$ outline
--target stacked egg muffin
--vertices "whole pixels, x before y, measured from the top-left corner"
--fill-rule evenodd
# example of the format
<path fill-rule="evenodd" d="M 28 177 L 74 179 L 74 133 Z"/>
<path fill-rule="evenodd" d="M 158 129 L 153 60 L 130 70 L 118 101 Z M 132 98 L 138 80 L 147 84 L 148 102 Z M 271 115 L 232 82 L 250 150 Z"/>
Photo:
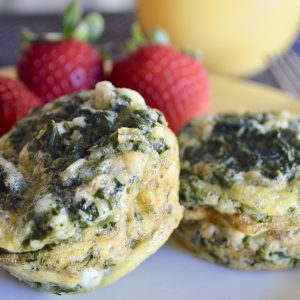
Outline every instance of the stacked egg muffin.
<path fill-rule="evenodd" d="M 299 215 L 300 177 L 300 118 L 287 112 L 279 113 L 251 113 L 236 115 L 222 115 L 196 118 L 182 130 L 179 136 L 181 163 L 181 176 L 180 199 L 185 208 L 184 218 L 177 230 L 177 234 L 184 244 L 197 253 L 201 258 L 235 268 L 252 270 L 257 269 L 284 269 L 293 267 L 299 264 L 300 254 L 300 219 Z"/>

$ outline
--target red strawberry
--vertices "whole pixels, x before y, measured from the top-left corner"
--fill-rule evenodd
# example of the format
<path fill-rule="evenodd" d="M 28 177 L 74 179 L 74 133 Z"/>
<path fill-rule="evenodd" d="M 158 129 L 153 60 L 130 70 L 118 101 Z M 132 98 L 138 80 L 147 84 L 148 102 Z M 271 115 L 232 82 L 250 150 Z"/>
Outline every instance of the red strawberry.
<path fill-rule="evenodd" d="M 20 81 L 7 78 L 3 77 L 0 77 L 0 135 L 1 135 L 9 131 L 12 126 L 18 121 L 24 117 L 34 108 L 41 105 L 41 100 L 35 95 Z"/>
<path fill-rule="evenodd" d="M 74 40 L 63 40 L 56 42 L 49 42 L 45 41 L 34 43 L 30 48 L 22 50 L 18 66 L 18 73 L 21 80 L 45 102 L 48 102 L 62 95 L 68 94 L 79 90 L 93 88 L 97 82 L 103 79 L 103 70 L 102 61 L 98 52 L 90 45 L 86 43 Z"/>
<path fill-rule="evenodd" d="M 87 15 L 83 20 L 79 22 L 81 13 L 78 3 L 71 3 L 64 14 L 63 21 L 63 34 L 59 33 L 51 33 L 40 36 L 35 35 L 27 31 L 23 32 L 25 38 L 29 44 L 20 52 L 20 59 L 18 63 L 18 73 L 21 80 L 45 102 L 48 102 L 60 96 L 77 91 L 94 87 L 96 83 L 104 78 L 102 60 L 97 50 L 90 44 L 86 42 L 97 39 L 103 30 L 103 20 L 100 15 L 94 14 Z"/>
<path fill-rule="evenodd" d="M 209 108 L 211 100 L 211 90 L 206 70 L 200 62 L 191 56 L 182 53 L 170 46 L 158 44 L 149 44 L 143 46 L 119 59 L 115 63 L 110 77 L 112 82 L 115 86 L 131 88 L 137 91 L 142 95 L 149 106 L 157 108 L 163 112 L 169 124 L 170 128 L 176 132 L 187 122 L 197 114 L 207 112 Z"/>

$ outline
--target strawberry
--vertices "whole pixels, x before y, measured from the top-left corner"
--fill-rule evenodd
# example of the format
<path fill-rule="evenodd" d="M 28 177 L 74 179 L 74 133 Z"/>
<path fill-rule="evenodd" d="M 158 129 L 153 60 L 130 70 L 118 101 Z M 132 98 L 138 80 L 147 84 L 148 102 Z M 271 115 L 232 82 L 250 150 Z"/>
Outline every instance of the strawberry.
<path fill-rule="evenodd" d="M 138 43 L 137 49 L 116 60 L 111 74 L 110 79 L 115 86 L 131 88 L 137 91 L 144 97 L 147 104 L 162 111 L 166 118 L 171 129 L 176 132 L 187 122 L 200 113 L 204 113 L 208 111 L 211 100 L 211 91 L 207 72 L 203 65 L 195 58 L 190 55 L 184 54 L 180 52 L 172 46 L 152 42 L 142 46 Z M 131 48 L 135 45 L 130 41 Z M 158 37 L 162 37 L 161 31 Z"/>
<path fill-rule="evenodd" d="M 92 45 L 87 42 L 97 39 L 103 30 L 104 24 L 101 16 L 94 13 L 87 15 L 83 20 L 79 22 L 81 13 L 78 3 L 72 2 L 66 10 L 63 19 L 63 33 L 49 33 L 41 36 L 33 34 L 27 30 L 23 31 L 23 35 L 28 44 L 21 50 L 20 57 L 18 64 L 18 74 L 20 79 L 46 103 L 60 96 L 85 89 L 93 88 L 96 83 L 104 78 L 103 69 L 103 65 L 101 57 L 97 50 Z"/>
<path fill-rule="evenodd" d="M 101 59 L 96 49 L 86 43 L 74 40 L 64 40 L 56 42 L 50 42 L 44 41 L 33 44 L 30 48 L 22 50 L 18 66 L 18 74 L 20 79 L 46 103 L 60 96 L 84 89 L 88 89 L 94 87 L 97 82 L 103 79 L 103 69 Z"/>
<path fill-rule="evenodd" d="M 15 123 L 27 115 L 32 109 L 41 105 L 41 100 L 35 95 L 20 81 L 7 78 L 3 77 L 0 77 L 0 127 L 0 135 L 8 132 Z"/>

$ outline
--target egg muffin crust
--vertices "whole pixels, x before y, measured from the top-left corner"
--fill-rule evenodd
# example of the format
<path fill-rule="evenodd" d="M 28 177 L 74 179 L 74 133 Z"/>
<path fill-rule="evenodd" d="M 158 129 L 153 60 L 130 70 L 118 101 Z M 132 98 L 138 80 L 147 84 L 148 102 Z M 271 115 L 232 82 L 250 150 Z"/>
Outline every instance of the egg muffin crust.
<path fill-rule="evenodd" d="M 178 147 L 176 138 L 168 127 L 162 114 L 158 111 L 147 107 L 141 96 L 132 90 L 115 88 L 108 82 L 97 83 L 95 90 L 65 96 L 34 111 L 0 140 L 0 266 L 16 277 L 34 287 L 45 289 L 57 294 L 82 292 L 111 283 L 133 269 L 162 245 L 167 239 L 181 219 L 183 210 L 178 201 L 179 170 Z"/>
<path fill-rule="evenodd" d="M 300 117 L 287 112 L 254 113 L 223 115 L 196 118 L 182 130 L 179 136 L 181 167 L 180 201 L 185 207 L 184 217 L 177 231 L 178 237 L 201 257 L 214 262 L 241 269 L 284 269 L 298 266 L 300 257 L 300 208 L 299 204 L 300 190 Z"/>

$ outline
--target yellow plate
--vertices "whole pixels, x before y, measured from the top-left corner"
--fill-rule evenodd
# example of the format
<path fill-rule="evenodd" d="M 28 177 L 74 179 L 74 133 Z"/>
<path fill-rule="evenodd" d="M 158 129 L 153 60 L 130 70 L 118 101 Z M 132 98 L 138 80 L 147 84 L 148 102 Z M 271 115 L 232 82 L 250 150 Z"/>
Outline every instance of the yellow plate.
<path fill-rule="evenodd" d="M 220 112 L 245 111 L 274 110 L 288 110 L 300 113 L 300 100 L 299 102 L 294 98 L 275 89 L 259 84 L 247 81 L 214 74 L 210 74 L 213 93 L 213 100 L 212 111 L 213 113 Z M 15 77 L 15 69 L 11 67 L 4 68 L 0 68 L 0 75 L 4 75 L 12 77 Z"/>
<path fill-rule="evenodd" d="M 3 76 L 14 77 L 12 78 L 16 77 L 16 72 L 14 68 L 12 67 L 4 67 L 0 68 L 0 75 Z"/>
<path fill-rule="evenodd" d="M 212 87 L 213 93 L 213 101 L 212 112 L 248 111 L 269 110 L 289 110 L 295 112 L 300 113 L 300 99 L 296 99 L 280 91 L 280 90 L 256 83 L 223 76 L 214 74 L 211 74 Z"/>

